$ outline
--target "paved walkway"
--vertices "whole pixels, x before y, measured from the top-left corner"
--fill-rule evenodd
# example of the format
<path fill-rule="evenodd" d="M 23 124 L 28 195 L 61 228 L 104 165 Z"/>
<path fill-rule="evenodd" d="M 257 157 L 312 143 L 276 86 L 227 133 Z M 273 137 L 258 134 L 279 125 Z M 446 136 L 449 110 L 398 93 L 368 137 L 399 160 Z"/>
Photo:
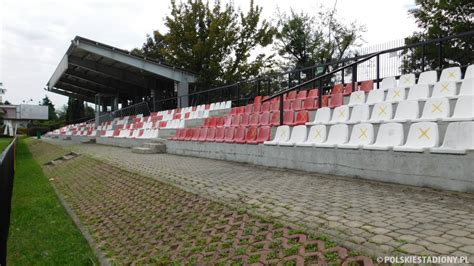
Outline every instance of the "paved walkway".
<path fill-rule="evenodd" d="M 71 146 L 71 142 L 56 140 L 46 140 L 59 145 L 70 145 L 71 149 L 102 159 L 122 168 L 139 173 L 173 184 L 186 190 L 237 206 L 244 206 L 259 214 L 275 217 L 282 221 L 301 225 L 327 235 L 338 243 L 372 256 L 404 254 L 429 255 L 453 255 L 466 256 L 474 263 L 474 195 L 450 192 L 445 192 L 345 178 L 312 174 L 303 172 L 273 169 L 229 162 L 165 154 L 149 155 L 134 154 L 128 149 L 89 144 Z"/>

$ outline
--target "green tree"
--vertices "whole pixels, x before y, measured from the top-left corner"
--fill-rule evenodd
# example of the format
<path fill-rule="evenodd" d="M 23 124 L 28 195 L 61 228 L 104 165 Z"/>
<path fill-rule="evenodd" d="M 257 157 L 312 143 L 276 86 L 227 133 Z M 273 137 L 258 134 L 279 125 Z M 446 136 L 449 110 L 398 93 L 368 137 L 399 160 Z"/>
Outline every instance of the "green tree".
<path fill-rule="evenodd" d="M 199 75 L 198 88 L 204 89 L 257 76 L 266 65 L 273 55 L 267 56 L 263 53 L 257 55 L 251 61 L 251 54 L 257 47 L 265 47 L 272 43 L 272 39 L 276 30 L 265 20 L 261 19 L 262 8 L 254 4 L 253 0 L 250 3 L 249 11 L 245 13 L 237 9 L 231 4 L 222 5 L 218 0 L 211 6 L 201 0 L 190 0 L 178 4 L 173 0 L 171 0 L 171 14 L 165 18 L 165 25 L 169 31 L 165 34 L 155 30 L 152 35 L 148 35 L 146 40 L 141 49 L 134 49 L 132 52 L 145 56 L 161 60 L 193 72 Z"/>
<path fill-rule="evenodd" d="M 436 39 L 469 31 L 474 28 L 474 22 L 472 15 L 474 12 L 474 3 L 470 0 L 415 0 L 416 8 L 409 10 L 409 14 L 415 18 L 419 30 L 409 37 L 405 39 L 406 44 L 411 44 L 429 40 Z M 451 65 L 466 65 L 474 62 L 474 56 L 472 52 L 474 45 L 474 40 L 472 36 L 471 37 L 453 40 L 442 44 L 442 51 L 441 66 L 439 66 L 438 57 L 438 44 L 427 45 L 424 52 L 425 58 L 425 70 L 441 68 Z M 413 72 L 418 72 L 423 70 L 422 63 L 422 47 L 404 51 L 405 57 L 403 68 L 404 73 Z"/>
<path fill-rule="evenodd" d="M 68 101 L 68 105 L 66 113 L 66 123 L 70 123 L 82 118 L 85 116 L 85 110 L 83 101 L 75 98 L 70 97 Z"/>
<path fill-rule="evenodd" d="M 40 105 L 44 106 L 48 106 L 48 120 L 57 120 L 56 110 L 55 109 L 54 105 L 48 97 L 46 94 L 45 96 L 40 103 Z"/>

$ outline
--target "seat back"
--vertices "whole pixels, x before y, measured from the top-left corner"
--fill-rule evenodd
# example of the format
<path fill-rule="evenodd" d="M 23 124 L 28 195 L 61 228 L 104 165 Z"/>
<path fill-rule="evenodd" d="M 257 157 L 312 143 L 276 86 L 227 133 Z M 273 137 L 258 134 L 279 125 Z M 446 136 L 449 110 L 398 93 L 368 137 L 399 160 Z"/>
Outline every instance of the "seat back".
<path fill-rule="evenodd" d="M 262 96 L 255 96 L 254 101 L 253 103 L 256 104 L 257 103 L 261 103 L 262 99 Z"/>
<path fill-rule="evenodd" d="M 383 102 L 385 97 L 385 93 L 383 89 L 379 89 L 375 90 L 371 90 L 368 95 L 366 104 L 373 104 Z"/>
<path fill-rule="evenodd" d="M 253 104 L 248 104 L 245 106 L 244 113 L 248 114 L 252 113 L 253 109 Z"/>
<path fill-rule="evenodd" d="M 268 124 L 275 125 L 279 125 L 280 123 L 280 112 L 272 112 L 271 114 L 270 123 Z"/>
<path fill-rule="evenodd" d="M 442 148 L 451 149 L 463 149 L 474 150 L 474 139 L 472 136 L 472 132 L 474 132 L 474 122 L 470 121 L 471 122 L 460 122 L 452 123 L 448 124 L 442 146 Z M 465 137 L 470 136 L 472 137 Z"/>
<path fill-rule="evenodd" d="M 299 98 L 295 99 L 295 101 L 293 101 L 291 109 L 295 111 L 299 111 L 303 109 L 303 101 L 307 98 L 301 99 L 302 98 Z"/>
<path fill-rule="evenodd" d="M 474 65 L 469 65 L 467 68 L 463 78 L 464 80 L 469 79 L 474 79 Z"/>
<path fill-rule="evenodd" d="M 224 140 L 226 141 L 230 141 L 234 139 L 235 129 L 235 127 L 228 127 L 226 128 L 225 129 L 225 135 Z"/>
<path fill-rule="evenodd" d="M 416 84 L 416 79 L 415 74 L 411 73 L 409 74 L 407 74 L 401 75 L 398 81 L 398 87 L 401 88 L 405 88 L 410 87 Z"/>
<path fill-rule="evenodd" d="M 272 112 L 279 111 L 280 109 L 280 103 L 275 101 L 276 102 L 272 102 L 270 109 Z"/>
<path fill-rule="evenodd" d="M 226 109 L 231 108 L 232 104 L 232 101 L 230 100 L 226 102 L 223 102 L 223 108 L 220 109 Z"/>
<path fill-rule="evenodd" d="M 259 120 L 260 114 L 258 113 L 255 113 L 251 114 L 249 118 L 248 125 L 253 126 L 257 126 L 259 124 Z"/>
<path fill-rule="evenodd" d="M 424 119 L 439 119 L 448 117 L 450 113 L 450 107 L 449 100 L 446 98 L 429 98 L 425 103 L 422 114 L 421 118 Z"/>
<path fill-rule="evenodd" d="M 289 92 L 288 91 L 286 98 L 286 100 L 292 100 L 296 99 L 297 93 L 298 92 L 294 90 Z"/>
<path fill-rule="evenodd" d="M 343 94 L 341 93 L 337 93 L 339 94 L 333 94 L 330 98 L 329 106 L 330 108 L 334 108 L 342 105 L 343 103 Z"/>
<path fill-rule="evenodd" d="M 433 98 L 437 98 L 444 97 L 452 96 L 456 95 L 456 84 L 455 82 L 445 81 L 441 81 L 437 83 L 436 83 L 434 87 L 433 92 L 431 97 Z"/>
<path fill-rule="evenodd" d="M 216 126 L 219 127 L 224 126 L 225 122 L 225 118 L 223 117 L 217 117 L 216 120 Z"/>
<path fill-rule="evenodd" d="M 282 125 L 284 126 L 278 126 L 277 130 L 276 131 L 275 136 L 273 141 L 280 142 L 286 142 L 289 140 L 290 136 L 290 127 L 286 125 Z"/>
<path fill-rule="evenodd" d="M 318 98 L 316 97 L 308 97 L 304 100 L 303 109 L 306 110 L 316 110 L 319 106 Z"/>
<path fill-rule="evenodd" d="M 302 90 L 298 92 L 296 98 L 297 99 L 305 99 L 307 96 L 308 91 L 306 90 Z"/>
<path fill-rule="evenodd" d="M 240 116 L 238 115 L 232 115 L 231 120 L 231 126 L 238 126 L 240 123 Z"/>
<path fill-rule="evenodd" d="M 293 109 L 292 108 L 292 102 L 294 101 L 286 100 L 282 103 L 284 103 L 283 106 L 283 108 L 285 111 Z M 279 108 L 278 109 L 279 111 Z"/>
<path fill-rule="evenodd" d="M 342 84 L 334 84 L 332 90 L 331 89 L 331 94 L 334 94 L 332 95 L 337 94 L 344 93 L 344 85 Z"/>
<path fill-rule="evenodd" d="M 459 95 L 474 95 L 474 78 L 469 78 L 471 79 L 464 79 L 461 85 L 461 86 L 460 90 Z M 473 67 L 473 71 L 474 73 L 474 69 Z"/>
<path fill-rule="evenodd" d="M 429 86 L 426 84 L 418 84 L 411 87 L 408 93 L 407 100 L 423 100 L 428 98 L 429 96 Z"/>
<path fill-rule="evenodd" d="M 404 138 L 404 134 L 403 125 L 400 123 L 384 123 L 380 125 L 375 143 L 375 145 L 382 146 L 398 146 L 403 145 Z"/>
<path fill-rule="evenodd" d="M 267 141 L 270 139 L 270 127 L 268 126 L 262 126 L 258 128 L 258 133 L 256 141 L 260 143 L 264 143 L 262 142 Z"/>
<path fill-rule="evenodd" d="M 294 122 L 294 118 L 295 116 L 294 111 L 290 111 L 292 110 L 288 111 L 284 111 L 283 118 L 283 123 L 286 124 L 292 124 Z"/>
<path fill-rule="evenodd" d="M 200 135 L 198 140 L 201 141 L 205 141 L 207 137 L 208 129 L 209 128 L 201 128 L 200 131 Z"/>
<path fill-rule="evenodd" d="M 317 144 L 322 143 L 326 141 L 327 133 L 326 126 L 324 125 L 313 125 L 315 126 L 311 126 L 307 138 L 307 143 Z"/>
<path fill-rule="evenodd" d="M 295 122 L 298 124 L 306 124 L 304 123 L 308 122 L 308 118 L 309 116 L 308 111 L 304 110 L 303 111 L 299 111 L 296 113 L 296 117 Z"/>
<path fill-rule="evenodd" d="M 393 88 L 388 90 L 386 99 L 384 100 L 387 102 L 397 102 L 405 100 L 406 96 L 406 92 L 405 88 L 401 87 L 397 88 Z"/>
<path fill-rule="evenodd" d="M 322 107 L 317 110 L 315 116 L 314 123 L 325 123 L 330 121 L 331 117 L 331 112 L 329 107 Z"/>
<path fill-rule="evenodd" d="M 263 103 L 262 103 L 261 107 L 260 112 L 269 112 L 270 110 L 270 102 L 265 102 Z"/>
<path fill-rule="evenodd" d="M 253 126 L 247 129 L 245 136 L 245 141 L 255 141 L 257 138 L 258 132 L 258 128 Z"/>
<path fill-rule="evenodd" d="M 430 70 L 432 71 L 426 71 L 421 73 L 418 79 L 417 85 L 418 84 L 433 84 L 437 82 L 437 72 L 434 70 Z"/>
<path fill-rule="evenodd" d="M 259 124 L 262 125 L 269 125 L 270 123 L 270 112 L 262 112 L 260 115 L 259 120 Z"/>
<path fill-rule="evenodd" d="M 421 122 L 417 123 L 411 124 L 407 138 L 407 142 L 406 142 L 405 146 L 409 148 L 429 148 L 438 146 L 439 143 L 438 126 L 436 122 Z"/>
<path fill-rule="evenodd" d="M 470 119 L 474 118 L 474 95 L 465 95 L 459 97 L 456 102 L 455 108 L 453 114 L 452 118 L 459 118 Z"/>
<path fill-rule="evenodd" d="M 350 95 L 349 104 L 350 105 L 364 104 L 365 102 L 365 92 L 363 91 L 357 91 L 355 92 L 354 92 Z"/>
<path fill-rule="evenodd" d="M 263 104 L 259 103 L 255 103 L 253 104 L 252 113 L 259 113 L 261 108 L 261 105 Z"/>
<path fill-rule="evenodd" d="M 370 121 L 372 121 L 391 120 L 392 118 L 393 112 L 392 103 L 382 102 L 374 105 L 370 119 Z"/>
<path fill-rule="evenodd" d="M 395 77 L 386 77 L 381 81 L 379 89 L 384 90 L 392 88 L 396 88 L 397 86 L 397 82 Z"/>
<path fill-rule="evenodd" d="M 374 84 L 373 80 L 365 80 L 367 81 L 362 81 L 360 85 L 360 90 L 363 91 L 368 92 L 372 90 L 373 90 Z"/>
<path fill-rule="evenodd" d="M 300 143 L 305 142 L 307 138 L 307 127 L 304 125 L 299 125 L 297 126 L 296 126 L 292 129 L 291 136 L 289 141 L 291 142 Z"/>
<path fill-rule="evenodd" d="M 353 107 L 349 121 L 354 122 L 365 121 L 369 119 L 370 113 L 369 105 L 365 104 L 360 104 L 362 105 L 357 105 Z"/>
<path fill-rule="evenodd" d="M 207 132 L 206 141 L 213 141 L 215 139 L 216 133 L 216 128 L 214 127 L 210 128 L 208 128 Z"/>
<path fill-rule="evenodd" d="M 403 119 L 401 120 L 410 119 L 417 119 L 419 116 L 419 110 L 418 101 L 402 101 L 398 103 L 397 109 L 395 113 L 394 119 Z"/>
<path fill-rule="evenodd" d="M 461 71 L 460 67 L 449 67 L 451 68 L 446 68 L 442 70 L 439 81 L 457 81 L 461 80 Z"/>
<path fill-rule="evenodd" d="M 373 125 L 369 123 L 360 123 L 362 124 L 357 124 L 353 127 L 350 138 L 349 143 L 349 144 L 356 145 L 365 145 L 372 144 L 374 140 L 374 132 Z"/>
<path fill-rule="evenodd" d="M 220 128 L 216 128 L 215 140 L 218 141 L 220 140 L 221 141 L 224 139 L 225 135 L 225 129 L 227 128 L 223 127 L 218 127 Z"/>
<path fill-rule="evenodd" d="M 240 117 L 240 125 L 243 126 L 247 126 L 249 123 L 249 114 L 245 113 L 243 114 L 241 114 Z"/>
<path fill-rule="evenodd" d="M 332 116 L 331 122 L 343 122 L 348 121 L 350 115 L 349 108 L 348 106 L 344 105 L 345 106 L 340 106 L 334 109 Z"/>
<path fill-rule="evenodd" d="M 356 82 L 355 81 L 354 86 L 355 88 L 353 89 L 352 83 L 347 83 L 345 87 L 344 88 L 344 94 L 350 94 L 354 91 L 357 91 L 358 89 L 358 83 Z"/>
<path fill-rule="evenodd" d="M 201 129 L 201 128 L 196 128 L 193 131 L 193 135 L 191 139 L 191 140 L 195 141 L 199 140 Z M 202 129 L 206 129 L 204 128 L 202 128 Z"/>
<path fill-rule="evenodd" d="M 235 129 L 235 133 L 234 140 L 237 141 L 243 141 L 245 138 L 246 132 L 246 128 L 241 126 L 242 127 L 238 127 Z"/>
<path fill-rule="evenodd" d="M 348 125 L 344 124 L 335 124 L 337 125 L 333 125 L 330 127 L 328 137 L 326 143 L 329 144 L 343 144 L 347 142 L 348 140 Z"/>
<path fill-rule="evenodd" d="M 315 89 L 310 89 L 308 92 L 307 98 L 311 97 L 314 98 L 318 97 L 319 95 L 319 91 L 316 87 Z"/>

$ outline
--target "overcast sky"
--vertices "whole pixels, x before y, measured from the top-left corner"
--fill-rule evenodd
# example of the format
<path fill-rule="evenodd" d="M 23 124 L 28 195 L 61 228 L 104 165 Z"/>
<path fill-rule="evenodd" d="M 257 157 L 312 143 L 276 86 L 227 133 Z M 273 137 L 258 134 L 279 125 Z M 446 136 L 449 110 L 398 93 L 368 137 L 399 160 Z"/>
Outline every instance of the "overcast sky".
<path fill-rule="evenodd" d="M 86 0 L 76 1 L 54 0 L 0 0 L 0 80 L 8 91 L 3 98 L 15 104 L 32 99 L 36 104 L 46 93 L 58 107 L 67 102 L 67 98 L 53 93 L 47 93 L 43 90 L 74 36 L 78 35 L 124 49 L 130 49 L 141 46 L 147 33 L 151 33 L 155 29 L 164 30 L 164 18 L 169 12 L 169 0 Z M 414 6 L 414 0 L 337 0 L 337 14 L 347 22 L 355 21 L 366 26 L 367 32 L 363 36 L 368 46 L 406 37 L 416 29 L 415 21 L 408 16 L 407 10 Z M 278 7 L 282 11 L 288 11 L 292 8 L 297 11 L 303 10 L 307 12 L 316 13 L 320 4 L 333 8 L 335 0 L 318 0 L 314 1 L 302 0 L 260 0 L 254 2 L 263 7 L 263 17 L 269 19 L 274 16 Z M 246 10 L 250 0 L 235 0 L 234 5 Z"/>

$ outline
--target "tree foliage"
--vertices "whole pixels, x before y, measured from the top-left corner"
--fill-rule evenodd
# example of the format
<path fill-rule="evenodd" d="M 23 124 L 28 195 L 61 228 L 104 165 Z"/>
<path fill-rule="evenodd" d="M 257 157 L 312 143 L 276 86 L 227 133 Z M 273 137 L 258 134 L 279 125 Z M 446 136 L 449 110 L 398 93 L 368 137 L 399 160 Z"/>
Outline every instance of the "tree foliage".
<path fill-rule="evenodd" d="M 168 32 L 164 34 L 155 30 L 152 35 L 148 35 L 146 40 L 141 49 L 133 49 L 134 53 L 164 61 L 198 74 L 199 78 L 197 86 L 201 88 L 207 88 L 237 81 L 257 76 L 271 59 L 273 55 L 267 56 L 263 53 L 257 54 L 253 59 L 250 54 L 260 47 L 265 47 L 271 44 L 276 30 L 267 21 L 261 19 L 262 8 L 250 1 L 249 11 L 245 13 L 236 8 L 230 3 L 223 5 L 220 1 L 216 1 L 212 6 L 207 2 L 200 0 L 191 0 L 179 3 L 171 0 L 171 14 L 164 19 Z"/>
<path fill-rule="evenodd" d="M 85 110 L 83 101 L 75 98 L 70 97 L 68 101 L 68 105 L 66 113 L 66 123 L 70 123 L 85 117 Z"/>
<path fill-rule="evenodd" d="M 57 118 L 56 110 L 55 109 L 54 105 L 48 97 L 46 94 L 45 96 L 40 103 L 40 105 L 44 106 L 48 106 L 48 120 L 56 120 Z"/>
<path fill-rule="evenodd" d="M 474 12 L 474 3 L 470 0 L 415 0 L 416 7 L 408 12 L 414 17 L 419 28 L 413 35 L 405 39 L 407 44 L 417 43 L 428 40 L 436 39 L 469 31 L 474 28 L 474 20 L 472 15 Z M 425 69 L 431 69 L 442 68 L 451 65 L 466 65 L 474 62 L 474 57 L 472 52 L 474 44 L 473 36 L 469 38 L 465 38 L 453 40 L 442 44 L 442 49 L 441 66 L 439 66 L 438 57 L 438 44 L 427 45 L 424 52 L 425 58 Z M 404 72 L 422 71 L 422 47 L 405 51 L 406 57 L 404 64 Z"/>

